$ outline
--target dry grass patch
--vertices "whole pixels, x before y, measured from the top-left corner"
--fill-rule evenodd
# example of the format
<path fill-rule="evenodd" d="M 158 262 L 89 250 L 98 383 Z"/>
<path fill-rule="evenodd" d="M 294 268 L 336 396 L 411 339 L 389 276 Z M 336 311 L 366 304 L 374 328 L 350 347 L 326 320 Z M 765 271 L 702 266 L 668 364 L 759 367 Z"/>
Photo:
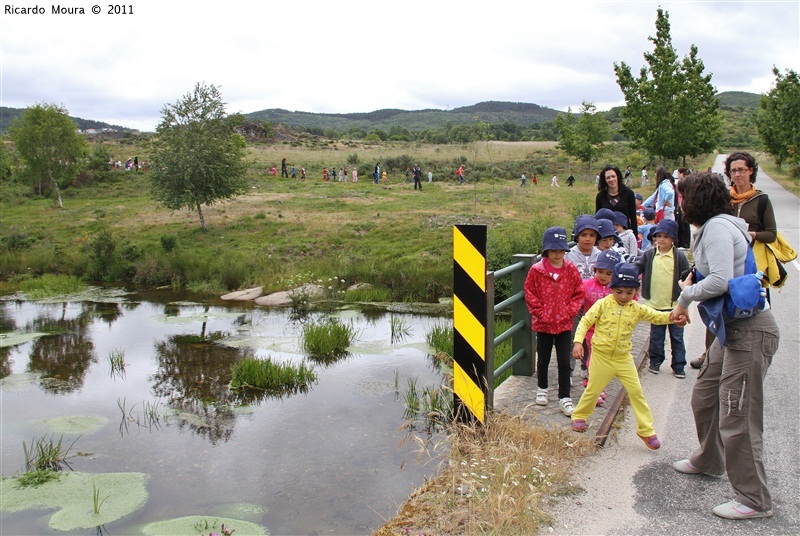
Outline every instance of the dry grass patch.
<path fill-rule="evenodd" d="M 577 494 L 581 490 L 570 480 L 577 459 L 596 451 L 596 443 L 590 438 L 575 435 L 567 428 L 548 428 L 533 425 L 516 416 L 491 414 L 485 426 L 454 425 L 448 438 L 450 454 L 442 473 L 415 491 L 401 507 L 396 517 L 374 532 L 373 536 L 420 534 L 445 535 L 460 534 L 533 534 L 550 521 L 546 508 L 555 497 Z"/>

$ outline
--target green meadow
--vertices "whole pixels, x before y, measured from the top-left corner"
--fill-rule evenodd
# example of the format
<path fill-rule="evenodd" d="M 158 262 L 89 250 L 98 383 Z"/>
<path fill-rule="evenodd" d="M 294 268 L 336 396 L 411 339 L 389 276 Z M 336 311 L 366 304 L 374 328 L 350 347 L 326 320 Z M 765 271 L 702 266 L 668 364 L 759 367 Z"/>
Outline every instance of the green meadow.
<path fill-rule="evenodd" d="M 75 184 L 63 186 L 64 207 L 59 209 L 51 197 L 39 196 L 29 185 L 8 181 L 0 192 L 0 276 L 4 293 L 16 291 L 25 280 L 52 273 L 72 276 L 87 282 L 126 282 L 156 287 L 165 286 L 215 293 L 262 285 L 266 292 L 283 289 L 300 272 L 318 279 L 337 277 L 349 283 L 371 283 L 393 301 L 431 301 L 452 294 L 452 237 L 454 224 L 488 225 L 490 269 L 508 265 L 512 254 L 539 251 L 542 230 L 556 224 L 570 229 L 576 215 L 594 211 L 594 175 L 585 164 L 569 159 L 550 142 L 481 142 L 447 145 L 405 143 L 289 142 L 249 145 L 248 190 L 239 196 L 203 208 L 208 230 L 202 231 L 196 210 L 171 211 L 159 206 L 149 195 L 146 174 L 154 172 L 114 170 L 81 175 Z M 105 142 L 115 161 L 133 156 L 147 161 L 147 139 Z M 624 144 L 614 144 L 602 161 L 635 168 L 644 157 Z M 322 182 L 322 168 L 358 168 L 359 182 Z M 423 173 L 423 191 L 415 191 L 405 177 L 405 169 L 419 163 Z M 373 184 L 370 172 L 378 161 L 388 173 L 387 181 Z M 297 168 L 297 179 L 279 177 L 281 158 Z M 455 168 L 465 165 L 467 182 L 460 186 L 455 180 Z M 565 180 L 570 172 L 579 180 L 569 189 Z M 558 175 L 561 188 L 549 187 L 553 173 Z M 526 187 L 519 186 L 522 172 L 530 178 Z M 694 163 L 698 168 L 709 165 L 712 157 Z M 301 166 L 306 168 L 306 180 L 299 179 Z M 427 171 L 433 171 L 434 181 L 427 183 Z M 538 175 L 539 186 L 532 185 L 532 175 Z M 270 174 L 274 165 L 279 176 Z"/>

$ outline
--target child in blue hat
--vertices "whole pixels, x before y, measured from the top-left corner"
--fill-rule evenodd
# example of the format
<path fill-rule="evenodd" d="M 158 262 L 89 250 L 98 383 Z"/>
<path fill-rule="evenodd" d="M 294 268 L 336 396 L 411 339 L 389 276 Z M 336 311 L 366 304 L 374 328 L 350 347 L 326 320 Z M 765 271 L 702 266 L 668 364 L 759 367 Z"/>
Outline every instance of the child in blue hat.
<path fill-rule="evenodd" d="M 556 350 L 558 377 L 558 394 L 559 406 L 564 415 L 570 416 L 574 408 L 570 394 L 571 360 L 570 343 L 574 318 L 582 307 L 584 298 L 584 290 L 581 277 L 576 267 L 564 258 L 569 249 L 566 230 L 561 227 L 550 227 L 544 233 L 542 259 L 531 267 L 524 285 L 525 302 L 531 315 L 531 327 L 537 334 L 537 378 L 538 388 L 535 401 L 539 405 L 548 405 L 548 370 L 554 345 Z"/>
<path fill-rule="evenodd" d="M 675 245 L 678 239 L 678 225 L 676 221 L 664 219 L 657 224 L 654 234 L 656 246 L 645 251 L 636 264 L 642 274 L 641 293 L 647 305 L 659 311 L 671 311 L 677 304 L 677 299 L 681 292 L 679 282 L 681 274 L 691 268 L 687 258 Z M 675 377 L 679 379 L 685 378 L 686 352 L 682 327 L 675 325 L 668 326 L 653 324 L 651 328 L 648 354 L 650 361 L 648 370 L 657 375 L 665 359 L 665 333 L 668 328 L 672 355 L 671 366 Z"/>
<path fill-rule="evenodd" d="M 637 423 L 637 433 L 651 451 L 660 448 L 661 444 L 655 432 L 652 416 L 643 392 L 636 367 L 631 352 L 633 331 L 637 323 L 641 321 L 658 324 L 670 324 L 670 312 L 659 312 L 634 300 L 639 286 L 639 274 L 635 264 L 621 263 L 615 266 L 610 284 L 612 294 L 596 302 L 583 317 L 573 340 L 573 358 L 580 359 L 584 356 L 583 341 L 590 327 L 595 326 L 595 333 L 592 342 L 592 357 L 589 369 L 589 379 L 586 389 L 572 415 L 572 428 L 578 432 L 585 432 L 588 428 L 587 419 L 594 411 L 597 399 L 608 383 L 616 377 L 627 391 Z M 687 317 L 681 316 L 679 325 L 685 325 Z"/>

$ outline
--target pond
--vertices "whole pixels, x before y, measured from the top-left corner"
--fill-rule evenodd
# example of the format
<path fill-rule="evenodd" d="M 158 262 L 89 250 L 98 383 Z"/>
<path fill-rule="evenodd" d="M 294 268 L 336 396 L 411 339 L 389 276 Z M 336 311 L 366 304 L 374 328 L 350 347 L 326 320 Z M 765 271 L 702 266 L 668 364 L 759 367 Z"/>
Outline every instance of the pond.
<path fill-rule="evenodd" d="M 441 385 L 442 375 L 434 363 L 424 337 L 432 327 L 451 324 L 449 318 L 340 308 L 331 314 L 354 327 L 358 336 L 343 358 L 327 365 L 311 362 L 301 349 L 302 322 L 292 320 L 289 310 L 256 308 L 248 304 L 194 301 L 167 291 L 137 294 L 111 290 L 93 298 L 44 302 L 9 300 L 0 302 L 0 332 L 5 335 L 0 357 L 2 475 L 7 478 L 25 470 L 24 444 L 43 437 L 75 441 L 69 465 L 77 473 L 143 473 L 147 498 L 139 509 L 97 530 L 105 534 L 141 533 L 141 528 L 150 523 L 191 516 L 245 519 L 273 534 L 367 534 L 392 516 L 411 491 L 437 470 L 438 461 L 425 454 L 419 462 L 417 442 L 407 440 L 404 391 L 415 381 L 418 389 Z M 245 355 L 313 366 L 318 378 L 306 392 L 243 399 L 229 389 L 232 364 Z M 54 508 L 1 513 L 4 534 L 65 534 L 49 525 Z M 75 424 L 89 418 L 93 424 L 78 432 L 57 419 Z M 91 506 L 93 488 L 80 491 Z M 116 497 L 111 493 L 102 508 L 112 508 Z M 65 533 L 87 534 L 86 528 Z"/>

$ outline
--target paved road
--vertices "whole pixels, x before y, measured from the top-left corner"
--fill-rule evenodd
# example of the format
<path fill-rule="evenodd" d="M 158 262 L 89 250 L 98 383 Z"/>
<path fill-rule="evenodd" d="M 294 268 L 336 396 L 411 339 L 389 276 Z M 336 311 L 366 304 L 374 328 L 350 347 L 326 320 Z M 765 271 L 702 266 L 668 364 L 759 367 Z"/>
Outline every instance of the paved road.
<path fill-rule="evenodd" d="M 710 508 L 734 498 L 727 479 L 681 475 L 671 468 L 671 462 L 688 456 L 697 444 L 689 401 L 696 371 L 688 368 L 686 380 L 677 380 L 670 374 L 645 374 L 642 378 L 643 387 L 654 415 L 657 432 L 664 445 L 659 451 L 649 452 L 636 435 L 632 413 L 627 410 L 623 426 L 601 452 L 587 460 L 577 479 L 587 493 L 563 500 L 556 510 L 553 526 L 544 528 L 541 534 L 598 535 L 660 534 L 677 535 L 716 534 L 735 535 L 800 535 L 800 264 L 797 260 L 786 267 L 790 274 L 788 282 L 780 292 L 772 292 L 772 306 L 781 331 L 780 346 L 766 379 L 764 452 L 767 475 L 773 497 L 775 514 L 771 519 L 739 521 L 724 520 L 713 515 Z M 769 194 L 775 208 L 779 228 L 792 246 L 800 252 L 800 215 L 798 198 L 787 192 L 760 171 L 756 185 Z M 691 325 L 687 326 L 685 334 L 689 358 L 700 354 L 703 346 L 704 329 L 694 307 Z M 724 157 L 718 157 L 713 170 L 722 170 Z"/>

